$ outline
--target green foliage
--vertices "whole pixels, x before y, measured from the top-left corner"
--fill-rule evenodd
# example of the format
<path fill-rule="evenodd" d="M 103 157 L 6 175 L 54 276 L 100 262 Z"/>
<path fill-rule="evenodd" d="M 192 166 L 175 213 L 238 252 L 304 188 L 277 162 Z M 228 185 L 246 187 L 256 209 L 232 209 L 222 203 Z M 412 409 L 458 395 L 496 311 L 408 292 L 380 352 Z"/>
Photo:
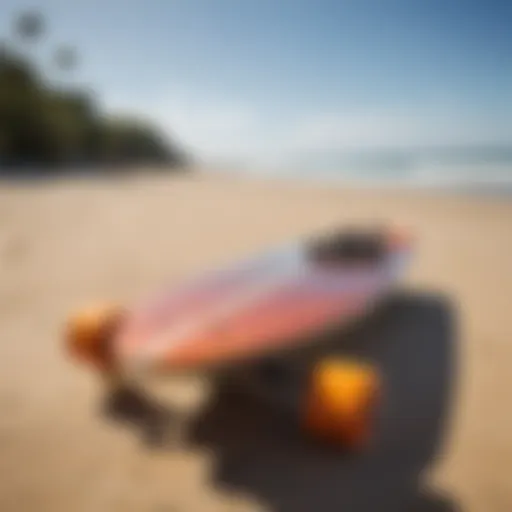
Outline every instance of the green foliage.
<path fill-rule="evenodd" d="M 93 95 L 77 88 L 58 88 L 47 79 L 43 79 L 33 59 L 11 43 L 9 47 L 5 46 L 0 53 L 0 165 L 17 166 L 57 167 L 62 166 L 108 164 L 110 169 L 117 164 L 125 166 L 132 164 L 157 164 L 180 167 L 185 164 L 184 155 L 164 138 L 155 127 L 136 119 L 111 119 L 101 113 Z M 26 13 L 18 19 L 15 25 L 18 38 L 24 41 L 34 42 L 43 34 L 45 25 L 43 18 L 38 14 Z M 76 67 L 77 55 L 69 46 L 61 46 L 54 57 L 59 73 Z"/>

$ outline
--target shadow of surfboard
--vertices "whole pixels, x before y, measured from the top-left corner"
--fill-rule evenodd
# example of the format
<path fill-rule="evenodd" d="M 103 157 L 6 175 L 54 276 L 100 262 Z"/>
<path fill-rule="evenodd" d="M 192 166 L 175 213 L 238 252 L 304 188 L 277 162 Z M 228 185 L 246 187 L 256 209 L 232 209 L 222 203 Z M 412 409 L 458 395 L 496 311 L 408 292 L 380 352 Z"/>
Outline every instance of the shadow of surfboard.
<path fill-rule="evenodd" d="M 325 341 L 329 346 L 329 351 L 361 356 L 374 361 L 381 369 L 384 380 L 383 403 L 378 416 L 374 444 L 366 453 L 351 457 L 329 447 L 321 446 L 293 431 L 279 416 L 279 412 L 256 400 L 249 400 L 244 395 L 219 387 L 204 409 L 195 417 L 189 429 L 187 443 L 209 450 L 213 454 L 214 466 L 211 477 L 214 485 L 252 496 L 270 510 L 278 512 L 324 511 L 377 512 L 443 512 L 460 510 L 451 500 L 422 490 L 421 477 L 441 454 L 456 373 L 455 358 L 457 336 L 453 308 L 443 297 L 409 293 L 396 296 L 380 309 L 371 319 L 356 326 L 351 331 Z"/>

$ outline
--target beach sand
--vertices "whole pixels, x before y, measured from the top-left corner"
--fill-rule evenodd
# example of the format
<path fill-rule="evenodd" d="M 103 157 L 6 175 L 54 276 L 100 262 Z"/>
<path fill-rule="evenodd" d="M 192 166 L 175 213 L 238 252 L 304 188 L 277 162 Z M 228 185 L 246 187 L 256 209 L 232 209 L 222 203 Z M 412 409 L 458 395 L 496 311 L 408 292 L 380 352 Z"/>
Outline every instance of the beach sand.
<path fill-rule="evenodd" d="M 458 311 L 459 325 L 456 398 L 446 442 L 429 480 L 441 498 L 425 500 L 412 510 L 436 511 L 509 512 L 512 508 L 512 411 L 509 394 L 512 389 L 512 201 L 408 191 L 354 190 L 318 185 L 197 176 L 184 177 L 144 176 L 110 180 L 86 179 L 0 184 L 0 510 L 4 512 L 113 511 L 203 511 L 290 510 L 276 503 L 267 503 L 250 488 L 226 488 L 214 481 L 215 451 L 182 443 L 173 449 L 147 449 L 130 429 L 108 422 L 98 414 L 100 390 L 92 377 L 74 367 L 63 357 L 61 328 L 69 310 L 99 298 L 130 301 L 164 283 L 221 264 L 288 239 L 350 221 L 394 221 L 412 228 L 417 235 L 419 249 L 408 281 L 414 287 L 448 295 Z M 192 383 L 180 391 L 186 403 L 186 393 L 201 393 Z M 328 510 L 321 503 L 314 510 Z"/>

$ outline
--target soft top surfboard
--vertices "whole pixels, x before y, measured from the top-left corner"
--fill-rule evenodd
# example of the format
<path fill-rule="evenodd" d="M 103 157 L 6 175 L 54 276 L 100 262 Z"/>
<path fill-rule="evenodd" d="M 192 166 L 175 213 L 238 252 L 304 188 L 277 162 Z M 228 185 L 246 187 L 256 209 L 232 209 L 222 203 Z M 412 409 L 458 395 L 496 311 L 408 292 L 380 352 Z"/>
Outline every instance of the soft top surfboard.
<path fill-rule="evenodd" d="M 411 241 L 408 236 L 392 231 L 382 231 L 374 234 L 343 232 L 298 242 L 200 277 L 177 288 L 172 288 L 131 308 L 124 317 L 111 346 L 112 355 L 125 370 L 138 372 L 196 370 L 229 363 L 292 347 L 330 326 L 349 322 L 365 313 L 367 309 L 390 290 L 406 268 L 411 252 Z"/>

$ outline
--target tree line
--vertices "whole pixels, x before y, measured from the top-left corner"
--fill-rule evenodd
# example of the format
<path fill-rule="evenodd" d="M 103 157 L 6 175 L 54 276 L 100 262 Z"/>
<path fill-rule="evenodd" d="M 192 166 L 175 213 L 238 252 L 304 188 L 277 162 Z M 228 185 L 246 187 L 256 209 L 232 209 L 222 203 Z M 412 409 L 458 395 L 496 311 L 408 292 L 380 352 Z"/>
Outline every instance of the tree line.
<path fill-rule="evenodd" d="M 49 78 L 57 73 L 63 76 L 77 68 L 77 53 L 71 46 L 60 46 L 53 52 L 52 69 L 45 72 L 38 65 L 34 50 L 46 35 L 45 19 L 37 11 L 22 14 L 14 20 L 13 35 L 0 46 L 0 167 L 12 169 L 31 167 L 55 169 L 83 165 L 100 166 L 104 165 L 111 169 L 144 164 L 181 168 L 187 164 L 188 157 L 177 145 L 168 140 L 156 126 L 136 118 L 114 118 L 102 112 L 95 95 L 84 88 L 58 85 Z"/>

